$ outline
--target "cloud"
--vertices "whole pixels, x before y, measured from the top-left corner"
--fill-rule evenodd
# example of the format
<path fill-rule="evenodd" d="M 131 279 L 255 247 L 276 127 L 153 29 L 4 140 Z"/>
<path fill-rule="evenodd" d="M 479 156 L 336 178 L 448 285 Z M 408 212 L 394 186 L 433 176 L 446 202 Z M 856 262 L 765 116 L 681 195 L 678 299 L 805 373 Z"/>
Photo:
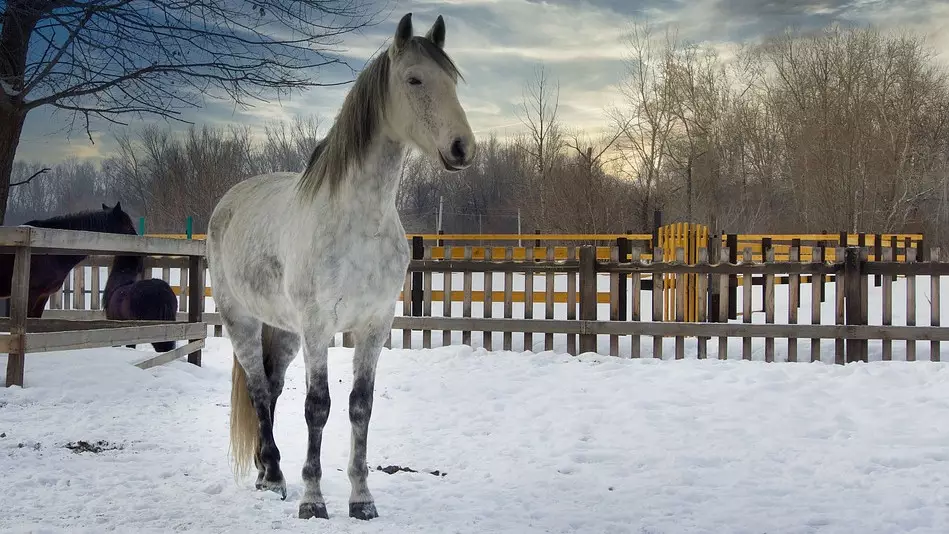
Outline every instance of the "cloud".
<path fill-rule="evenodd" d="M 426 32 L 439 14 L 445 17 L 447 28 L 446 50 L 456 61 L 467 81 L 458 87 L 459 95 L 477 135 L 509 136 L 523 130 L 515 112 L 522 99 L 522 92 L 535 67 L 542 64 L 560 85 L 560 119 L 568 126 L 594 132 L 606 124 L 605 109 L 620 98 L 616 86 L 624 73 L 624 36 L 632 23 L 647 22 L 660 26 L 675 25 L 681 38 L 698 41 L 726 51 L 729 44 L 754 41 L 789 27 L 810 31 L 833 23 L 862 26 L 873 24 L 883 28 L 904 28 L 930 36 L 932 45 L 949 53 L 949 2 L 938 0 L 696 0 L 401 0 L 392 6 L 387 21 L 344 36 L 339 56 L 357 71 L 390 41 L 399 17 L 412 11 L 416 34 Z M 258 133 L 268 121 L 315 114 L 332 121 L 348 90 L 347 86 L 315 88 L 288 98 L 241 110 L 229 102 L 207 99 L 203 107 L 187 115 L 197 123 L 249 125 Z M 18 157 L 53 163 L 71 156 L 101 158 L 113 149 L 111 125 L 93 122 L 96 144 L 91 145 L 83 132 L 75 131 L 67 138 L 62 128 L 66 117 L 39 110 L 29 117 Z M 353 78 L 351 70 L 343 65 L 320 70 L 320 79 L 329 83 Z M 133 128 L 145 123 L 136 119 Z"/>

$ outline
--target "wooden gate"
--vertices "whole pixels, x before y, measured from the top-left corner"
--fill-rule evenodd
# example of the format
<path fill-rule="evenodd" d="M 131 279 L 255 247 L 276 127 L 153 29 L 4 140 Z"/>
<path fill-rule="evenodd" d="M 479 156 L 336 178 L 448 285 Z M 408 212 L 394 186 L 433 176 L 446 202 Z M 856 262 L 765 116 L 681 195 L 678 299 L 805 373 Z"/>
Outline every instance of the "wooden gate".
<path fill-rule="evenodd" d="M 668 262 L 676 260 L 677 249 L 683 250 L 683 261 L 688 264 L 694 264 L 698 262 L 698 253 L 699 249 L 708 247 L 709 230 L 707 226 L 690 223 L 674 223 L 658 228 L 659 245 L 662 249 L 662 260 Z M 698 322 L 698 274 L 691 273 L 680 277 L 686 283 L 685 294 L 685 308 L 682 312 L 683 322 Z M 676 275 L 666 273 L 663 277 L 663 321 L 675 321 L 677 316 Z"/>

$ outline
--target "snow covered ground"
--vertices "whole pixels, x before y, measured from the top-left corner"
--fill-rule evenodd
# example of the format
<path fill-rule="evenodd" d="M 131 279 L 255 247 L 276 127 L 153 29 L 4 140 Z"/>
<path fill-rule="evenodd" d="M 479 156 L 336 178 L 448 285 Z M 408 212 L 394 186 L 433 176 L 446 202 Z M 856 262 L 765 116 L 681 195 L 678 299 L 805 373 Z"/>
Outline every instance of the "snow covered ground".
<path fill-rule="evenodd" d="M 323 485 L 331 520 L 296 520 L 305 445 L 302 358 L 293 363 L 277 410 L 276 435 L 290 489 L 287 501 L 253 490 L 253 480 L 234 481 L 227 460 L 230 347 L 227 339 L 209 339 L 202 369 L 180 362 L 144 371 L 129 365 L 149 352 L 115 348 L 28 355 L 25 387 L 0 391 L 0 532 L 59 532 L 540 533 L 949 533 L 949 365 L 924 362 L 834 365 L 748 362 L 632 360 L 590 355 L 577 358 L 551 353 L 488 352 L 464 347 L 385 351 L 380 363 L 369 443 L 370 483 L 382 517 L 366 524 L 347 518 L 349 431 L 346 401 L 351 382 L 350 349 L 334 348 L 330 356 L 332 411 L 324 437 Z M 419 472 L 386 474 L 375 467 L 406 466 Z"/>

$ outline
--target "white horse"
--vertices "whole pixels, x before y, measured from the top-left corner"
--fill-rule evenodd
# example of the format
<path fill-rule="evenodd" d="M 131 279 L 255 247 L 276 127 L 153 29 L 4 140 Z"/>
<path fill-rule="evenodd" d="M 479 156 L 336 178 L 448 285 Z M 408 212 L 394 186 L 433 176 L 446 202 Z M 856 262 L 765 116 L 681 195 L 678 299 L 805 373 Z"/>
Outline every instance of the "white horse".
<path fill-rule="evenodd" d="M 409 248 L 395 204 L 401 166 L 406 149 L 413 146 L 452 172 L 469 167 L 476 153 L 476 142 L 455 90 L 460 72 L 443 50 L 446 28 L 440 15 L 425 37 L 413 36 L 411 12 L 400 20 L 390 47 L 373 59 L 357 78 L 327 136 L 316 147 L 303 174 L 277 173 L 254 177 L 237 184 L 222 197 L 208 222 L 207 251 L 216 304 L 233 344 L 235 358 L 232 375 L 231 420 L 231 449 L 238 475 L 246 472 L 252 457 L 258 469 L 256 488 L 275 491 L 286 499 L 286 483 L 279 464 L 280 455 L 272 434 L 275 403 L 282 391 L 286 369 L 303 346 L 306 374 L 305 418 L 308 428 L 307 456 L 301 473 L 306 488 L 299 507 L 299 518 L 328 517 L 320 486 L 322 472 L 320 458 L 322 434 L 330 409 L 327 370 L 327 349 L 336 332 L 351 332 L 354 340 L 353 385 L 348 404 L 352 436 L 348 473 L 351 483 L 349 516 L 366 520 L 379 516 L 367 484 L 367 437 L 378 357 L 391 331 L 397 299 L 409 264 Z"/>

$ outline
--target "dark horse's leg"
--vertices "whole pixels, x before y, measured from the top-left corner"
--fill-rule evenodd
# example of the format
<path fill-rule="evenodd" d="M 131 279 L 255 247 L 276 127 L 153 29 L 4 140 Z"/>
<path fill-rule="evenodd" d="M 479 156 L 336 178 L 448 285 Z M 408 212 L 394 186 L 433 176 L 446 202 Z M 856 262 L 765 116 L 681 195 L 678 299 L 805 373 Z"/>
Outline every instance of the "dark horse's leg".
<path fill-rule="evenodd" d="M 32 303 L 28 312 L 28 317 L 34 318 L 38 318 L 42 317 L 43 312 L 48 301 L 50 296 L 49 294 L 36 296 Z"/>

